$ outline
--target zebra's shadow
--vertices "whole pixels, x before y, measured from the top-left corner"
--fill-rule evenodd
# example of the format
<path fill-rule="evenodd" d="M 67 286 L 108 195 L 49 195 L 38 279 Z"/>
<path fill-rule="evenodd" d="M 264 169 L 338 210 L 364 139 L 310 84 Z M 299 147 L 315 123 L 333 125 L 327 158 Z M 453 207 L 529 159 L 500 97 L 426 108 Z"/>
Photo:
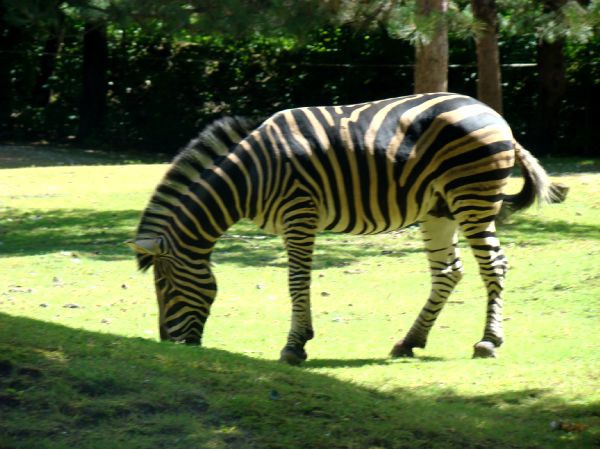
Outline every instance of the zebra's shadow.
<path fill-rule="evenodd" d="M 357 368 L 370 365 L 386 365 L 402 363 L 440 362 L 449 361 L 446 358 L 430 356 L 421 356 L 423 357 L 405 358 L 401 358 L 393 359 L 388 357 L 376 358 L 348 359 L 310 359 L 302 364 L 302 367 L 309 368 Z"/>

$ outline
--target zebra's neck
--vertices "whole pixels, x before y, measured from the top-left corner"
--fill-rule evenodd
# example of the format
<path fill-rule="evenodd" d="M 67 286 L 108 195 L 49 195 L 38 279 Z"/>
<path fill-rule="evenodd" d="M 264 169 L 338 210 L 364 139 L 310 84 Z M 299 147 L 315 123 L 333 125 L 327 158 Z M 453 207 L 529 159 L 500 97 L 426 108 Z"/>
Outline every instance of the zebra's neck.
<path fill-rule="evenodd" d="M 210 251 L 216 240 L 235 222 L 248 215 L 249 202 L 247 181 L 242 170 L 246 165 L 238 156 L 233 156 L 239 142 L 253 130 L 256 123 L 240 117 L 229 117 L 217 121 L 207 127 L 181 151 L 157 188 L 141 219 L 137 234 L 141 238 L 164 237 L 179 248 L 196 247 L 202 248 L 202 252 Z"/>
<path fill-rule="evenodd" d="M 166 242 L 166 246 L 172 249 L 176 249 L 178 254 L 190 260 L 209 259 L 216 242 L 229 227 L 246 215 L 244 190 L 238 188 L 237 177 L 230 174 L 231 168 L 216 166 L 199 174 L 192 180 L 190 179 L 184 184 L 174 182 L 172 176 L 168 182 L 163 181 L 155 193 L 140 223 L 137 234 L 139 238 L 151 238 L 158 237 Z"/>

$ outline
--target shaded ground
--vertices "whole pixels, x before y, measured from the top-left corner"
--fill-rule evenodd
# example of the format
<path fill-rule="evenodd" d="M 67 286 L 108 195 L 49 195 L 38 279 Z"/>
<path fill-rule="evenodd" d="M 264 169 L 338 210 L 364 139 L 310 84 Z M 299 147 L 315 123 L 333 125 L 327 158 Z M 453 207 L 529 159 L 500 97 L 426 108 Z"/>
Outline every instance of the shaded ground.
<path fill-rule="evenodd" d="M 549 426 L 542 433 L 531 417 L 550 423 L 558 411 L 565 422 L 597 415 L 597 404 L 566 404 L 543 389 L 522 388 L 507 392 L 468 396 L 449 390 L 440 395 L 408 388 L 388 394 L 311 371 L 310 367 L 294 368 L 225 351 L 207 348 L 200 349 L 97 333 L 0 313 L 0 391 L 0 408 L 3 418 L 0 422 L 0 447 L 13 449 L 36 447 L 59 449 L 70 447 L 89 448 L 107 447 L 132 449 L 197 447 L 223 449 L 245 448 L 378 449 L 499 449 L 592 448 L 597 443 L 594 434 L 581 431 L 553 431 Z M 367 364 L 396 366 L 398 372 L 429 361 L 394 361 L 374 360 L 332 360 L 334 364 L 361 366 Z M 506 422 L 525 437 L 529 425 L 536 431 L 524 445 L 494 435 L 496 429 L 506 429 Z M 454 415 L 453 427 L 428 421 L 437 415 Z M 423 417 L 422 422 L 411 418 L 412 414 Z"/>
<path fill-rule="evenodd" d="M 139 163 L 163 163 L 170 162 L 172 156 L 162 153 L 146 153 L 131 151 L 112 152 L 95 149 L 80 149 L 69 147 L 61 147 L 41 145 L 8 145 L 0 144 L 0 169 L 7 168 L 40 167 L 53 166 L 86 165 L 126 164 Z M 542 164 L 550 175 L 589 172 L 600 172 L 600 159 L 563 158 L 552 157 L 543 160 Z"/>
<path fill-rule="evenodd" d="M 135 163 L 161 163 L 170 161 L 170 157 L 164 154 L 146 154 L 127 151 L 116 153 L 93 149 L 76 149 L 68 147 L 39 146 L 29 145 L 0 145 L 0 168 L 46 167 L 51 166 L 86 165 L 126 164 Z"/>

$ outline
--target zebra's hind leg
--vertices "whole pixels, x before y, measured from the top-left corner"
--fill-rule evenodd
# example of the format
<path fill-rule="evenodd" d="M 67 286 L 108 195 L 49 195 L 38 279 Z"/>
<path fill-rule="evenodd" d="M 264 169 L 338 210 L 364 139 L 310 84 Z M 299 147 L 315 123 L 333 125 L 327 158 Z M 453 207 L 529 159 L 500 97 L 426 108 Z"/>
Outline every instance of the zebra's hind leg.
<path fill-rule="evenodd" d="M 391 352 L 391 357 L 413 357 L 413 347 L 424 348 L 426 344 L 428 335 L 449 296 L 462 276 L 462 266 L 457 245 L 457 230 L 458 224 L 452 219 L 428 215 L 425 221 L 420 224 L 431 272 L 432 284 L 430 296 L 411 328 L 403 339 L 396 343 Z"/>
<path fill-rule="evenodd" d="M 291 327 L 285 347 L 281 351 L 280 361 L 293 365 L 298 365 L 308 358 L 304 347 L 307 341 L 313 338 L 314 334 L 312 323 L 310 299 L 310 285 L 313 249 L 315 240 L 315 226 L 305 216 L 300 223 L 288 225 L 284 235 L 285 244 L 288 255 L 289 277 L 289 288 L 292 304 L 292 310 Z"/>
<path fill-rule="evenodd" d="M 484 282 L 487 293 L 487 306 L 485 327 L 482 340 L 474 345 L 474 358 L 480 357 L 487 358 L 496 356 L 496 348 L 503 344 L 502 309 L 503 305 L 502 296 L 505 275 L 508 268 L 507 260 L 503 253 L 495 233 L 496 229 L 494 220 L 495 215 L 485 217 L 477 216 L 460 217 L 460 227 L 470 246 L 479 265 L 480 274 Z"/>

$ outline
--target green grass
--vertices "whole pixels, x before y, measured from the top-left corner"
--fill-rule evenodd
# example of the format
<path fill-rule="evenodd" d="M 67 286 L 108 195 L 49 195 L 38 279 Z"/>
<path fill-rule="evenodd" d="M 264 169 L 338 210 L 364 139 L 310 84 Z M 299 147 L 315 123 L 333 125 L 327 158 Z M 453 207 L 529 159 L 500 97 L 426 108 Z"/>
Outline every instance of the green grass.
<path fill-rule="evenodd" d="M 328 234 L 319 236 L 313 283 L 313 313 L 317 338 L 308 344 L 309 361 L 297 369 L 275 362 L 287 334 L 290 312 L 286 283 L 286 258 L 279 238 L 262 234 L 248 222 L 237 225 L 220 241 L 214 257 L 219 294 L 206 329 L 203 349 L 158 342 L 157 313 L 151 275 L 137 274 L 134 259 L 122 242 L 131 236 L 148 197 L 165 170 L 166 165 L 116 165 L 2 169 L 0 173 L 0 448 L 365 448 L 591 448 L 600 445 L 599 367 L 600 241 L 600 180 L 597 161 L 553 160 L 547 164 L 554 176 L 572 188 L 567 203 L 521 214 L 499 232 L 511 265 L 505 294 L 506 342 L 495 360 L 471 360 L 471 347 L 481 335 L 485 310 L 484 292 L 472 255 L 463 247 L 466 273 L 431 334 L 429 345 L 413 359 L 391 360 L 386 356 L 395 341 L 408 330 L 429 292 L 429 275 L 417 228 L 371 238 Z"/>

